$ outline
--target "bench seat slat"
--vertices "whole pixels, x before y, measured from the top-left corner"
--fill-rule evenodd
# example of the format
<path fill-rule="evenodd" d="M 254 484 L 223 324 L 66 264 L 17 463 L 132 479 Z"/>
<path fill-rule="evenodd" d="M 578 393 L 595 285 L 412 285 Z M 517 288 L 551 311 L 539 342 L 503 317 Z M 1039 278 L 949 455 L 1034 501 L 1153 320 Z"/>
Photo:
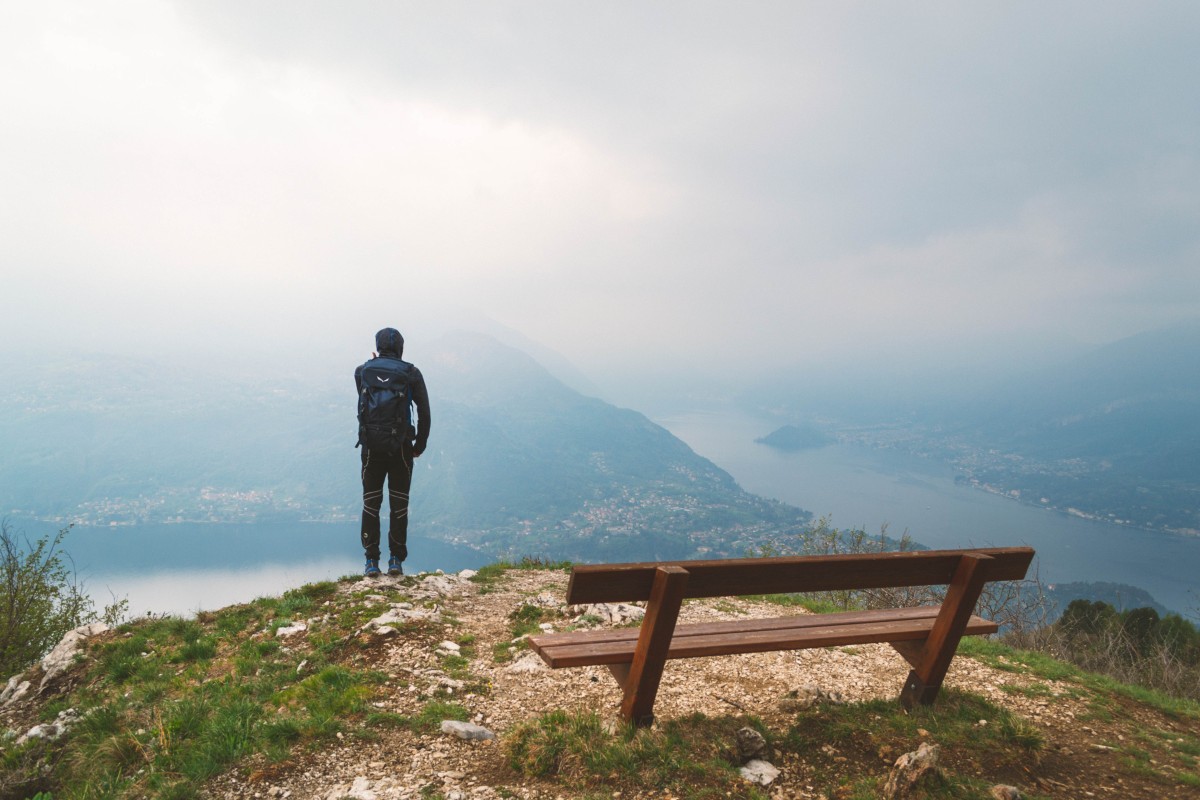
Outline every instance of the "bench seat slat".
<path fill-rule="evenodd" d="M 929 618 L 935 618 L 940 610 L 937 605 L 905 608 L 795 615 L 778 617 L 750 618 L 678 625 L 675 636 L 714 634 L 744 631 L 771 630 L 791 628 L 816 628 L 837 625 Z M 557 647 L 573 644 L 625 641 L 636 642 L 640 627 L 610 627 L 531 636 L 529 641 L 535 650 L 544 643 Z"/>
<path fill-rule="evenodd" d="M 831 614 L 773 618 L 769 620 L 739 621 L 680 626 L 676 628 L 668 652 L 668 658 L 673 659 L 883 642 L 921 640 L 929 635 L 936 617 L 936 608 L 933 612 L 897 617 L 894 610 L 879 612 L 849 612 L 860 617 L 874 615 L 872 619 L 848 620 L 847 615 Z M 552 668 L 629 663 L 632 659 L 638 629 L 616 629 L 623 634 L 619 637 L 598 635 L 590 639 L 570 634 L 530 637 L 530 644 Z M 964 633 L 969 634 L 996 633 L 999 625 L 972 615 Z M 910 612 L 925 611 L 929 609 L 902 609 Z M 756 625 L 760 622 L 773 623 L 769 625 Z M 608 634 L 604 631 L 584 633 Z"/>

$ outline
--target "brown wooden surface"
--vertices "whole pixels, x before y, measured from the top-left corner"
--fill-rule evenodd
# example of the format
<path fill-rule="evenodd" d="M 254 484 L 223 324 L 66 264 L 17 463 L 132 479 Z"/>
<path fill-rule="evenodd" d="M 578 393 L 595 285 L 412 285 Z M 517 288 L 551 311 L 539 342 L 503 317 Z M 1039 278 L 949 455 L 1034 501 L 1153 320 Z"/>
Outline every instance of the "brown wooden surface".
<path fill-rule="evenodd" d="M 758 623 L 759 620 L 738 621 L 723 630 L 715 632 L 711 628 L 727 623 L 676 626 L 666 657 L 672 659 L 883 642 L 922 641 L 930 635 L 937 617 L 933 614 L 895 618 L 884 611 L 874 619 L 818 625 L 808 624 L 812 618 L 836 615 L 809 615 L 773 619 L 772 622 L 800 621 L 795 625 L 782 624 L 766 627 L 752 624 L 743 630 L 737 629 L 737 622 Z M 590 641 L 578 638 L 561 643 L 554 640 L 573 634 L 531 637 L 530 644 L 552 668 L 628 663 L 632 660 L 636 640 L 626 636 L 614 638 L 599 636 Z M 976 616 L 971 616 L 963 633 L 974 635 L 996 633 L 999 625 Z"/>
<path fill-rule="evenodd" d="M 687 597 L 705 597 L 949 584 L 964 552 L 985 554 L 991 557 L 983 571 L 984 581 L 1023 579 L 1035 553 L 1031 548 L 988 548 L 972 550 L 896 552 L 872 554 L 637 563 L 575 566 L 565 598 L 568 604 L 648 600 L 656 568 L 671 564 L 685 569 L 689 572 Z"/>
<path fill-rule="evenodd" d="M 652 724 L 654 703 L 689 576 L 688 572 L 680 567 L 670 565 L 657 568 L 652 590 L 628 672 L 624 679 L 624 694 L 621 706 L 621 716 L 641 726 Z"/>
<path fill-rule="evenodd" d="M 677 636 L 792 628 L 813 627 L 922 618 L 935 619 L 942 606 L 920 606 L 906 608 L 793 615 L 780 617 L 746 618 L 714 622 L 692 623 L 677 628 Z M 636 641 L 639 635 L 639 627 L 596 628 L 595 629 L 529 636 L 528 642 L 536 651 L 544 645 L 561 646 L 578 643 L 596 643 L 608 641 Z"/>
<path fill-rule="evenodd" d="M 888 643 L 908 662 L 911 667 L 918 667 L 922 656 L 924 640 L 910 640 L 908 641 L 892 642 Z"/>
<path fill-rule="evenodd" d="M 940 611 L 925 643 L 918 665 L 912 670 L 901 693 L 901 701 L 907 708 L 916 703 L 929 704 L 934 701 L 987 578 L 990 557 L 979 554 L 966 554 L 962 558 L 948 589 Z"/>

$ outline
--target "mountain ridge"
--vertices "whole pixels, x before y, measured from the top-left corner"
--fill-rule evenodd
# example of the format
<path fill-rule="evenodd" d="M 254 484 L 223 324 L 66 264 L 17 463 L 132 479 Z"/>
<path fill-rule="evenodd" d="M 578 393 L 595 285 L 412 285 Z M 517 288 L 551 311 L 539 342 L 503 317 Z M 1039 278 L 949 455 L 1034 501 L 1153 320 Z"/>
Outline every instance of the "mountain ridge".
<path fill-rule="evenodd" d="M 0 397 L 0 436 L 9 445 L 0 456 L 0 507 L 15 516 L 110 524 L 182 521 L 272 521 L 357 518 L 360 497 L 353 399 L 348 367 L 344 393 L 328 388 L 329 379 L 277 381 L 268 386 L 190 369 L 187 364 L 64 355 L 33 370 L 0 363 L 0 374 L 11 377 Z M 581 394 L 562 383 L 532 357 L 487 335 L 459 332 L 423 344 L 413 358 L 425 374 L 432 401 L 433 430 L 428 451 L 415 464 L 412 512 L 415 525 L 429 535 L 482 547 L 493 553 L 535 552 L 584 559 L 632 547 L 647 558 L 740 551 L 807 522 L 808 513 L 746 493 L 726 473 L 641 414 Z"/>

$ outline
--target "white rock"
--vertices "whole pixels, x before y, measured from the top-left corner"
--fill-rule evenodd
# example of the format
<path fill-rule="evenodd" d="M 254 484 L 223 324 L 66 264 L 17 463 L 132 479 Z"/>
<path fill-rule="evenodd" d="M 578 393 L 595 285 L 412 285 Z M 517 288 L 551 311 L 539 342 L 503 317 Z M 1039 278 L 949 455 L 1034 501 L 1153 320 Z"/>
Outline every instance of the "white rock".
<path fill-rule="evenodd" d="M 486 728 L 475 724 L 451 720 L 443 720 L 439 729 L 444 733 L 451 734 L 465 740 L 483 740 L 496 738 L 494 733 Z"/>
<path fill-rule="evenodd" d="M 740 773 L 745 780 L 763 786 L 767 786 L 779 776 L 780 771 L 770 763 L 764 760 L 754 759 L 740 769 Z"/>
<path fill-rule="evenodd" d="M 20 745 L 31 739 L 40 738 L 50 741 L 56 740 L 68 731 L 80 718 L 79 713 L 72 707 L 59 713 L 53 722 L 36 725 L 16 740 L 16 744 Z"/>
<path fill-rule="evenodd" d="M 367 778 L 359 776 L 355 778 L 349 790 L 345 796 L 354 800 L 378 800 L 378 794 L 370 789 L 370 783 Z"/>
<path fill-rule="evenodd" d="M 477 571 L 469 569 L 464 569 L 456 573 L 458 577 L 464 580 L 468 580 L 474 577 L 478 574 Z"/>
<path fill-rule="evenodd" d="M 541 658 L 534 654 L 528 653 L 521 657 L 506 668 L 506 672 L 517 673 L 530 673 L 543 671 L 547 669 Z"/>
<path fill-rule="evenodd" d="M 95 622 L 67 632 L 56 646 L 43 658 L 41 665 L 45 673 L 39 685 L 39 693 L 52 680 L 70 667 L 73 663 L 81 645 L 86 639 L 109 630 L 108 626 L 103 623 Z"/>
<path fill-rule="evenodd" d="M 410 604 L 395 604 L 390 610 L 382 615 L 367 622 L 360 630 L 364 632 L 378 628 L 391 626 L 408 622 L 425 620 L 436 621 L 440 620 L 440 614 L 437 610 L 421 609 L 413 609 Z"/>
<path fill-rule="evenodd" d="M 0 694 L 0 706 L 6 706 L 17 701 L 27 693 L 30 687 L 30 681 L 22 681 L 23 673 L 20 673 L 11 677 L 7 683 L 5 689 Z"/>
<path fill-rule="evenodd" d="M 422 579 L 421 588 L 428 592 L 445 597 L 457 596 L 463 593 L 465 588 L 471 585 L 468 581 L 461 579 L 456 576 L 432 575 Z"/>
<path fill-rule="evenodd" d="M 276 631 L 276 637 L 286 637 L 306 631 L 308 628 L 307 624 L 303 622 L 298 622 L 293 625 L 279 628 Z"/>
<path fill-rule="evenodd" d="M 438 649 L 444 650 L 453 653 L 459 653 L 461 649 L 460 644 L 447 640 L 442 642 L 438 645 Z"/>

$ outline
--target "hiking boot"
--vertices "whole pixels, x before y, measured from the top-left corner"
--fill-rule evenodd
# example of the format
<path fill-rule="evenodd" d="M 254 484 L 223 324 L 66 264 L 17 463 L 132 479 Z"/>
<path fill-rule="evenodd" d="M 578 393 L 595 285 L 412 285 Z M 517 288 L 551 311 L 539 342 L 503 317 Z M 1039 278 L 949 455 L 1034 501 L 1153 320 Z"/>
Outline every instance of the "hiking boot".
<path fill-rule="evenodd" d="M 375 577 L 380 576 L 381 572 L 379 566 L 378 559 L 367 559 L 364 570 L 364 575 L 367 577 Z"/>
<path fill-rule="evenodd" d="M 398 576 L 403 575 L 403 572 L 400 559 L 394 556 L 389 558 L 387 574 L 391 576 Z"/>

